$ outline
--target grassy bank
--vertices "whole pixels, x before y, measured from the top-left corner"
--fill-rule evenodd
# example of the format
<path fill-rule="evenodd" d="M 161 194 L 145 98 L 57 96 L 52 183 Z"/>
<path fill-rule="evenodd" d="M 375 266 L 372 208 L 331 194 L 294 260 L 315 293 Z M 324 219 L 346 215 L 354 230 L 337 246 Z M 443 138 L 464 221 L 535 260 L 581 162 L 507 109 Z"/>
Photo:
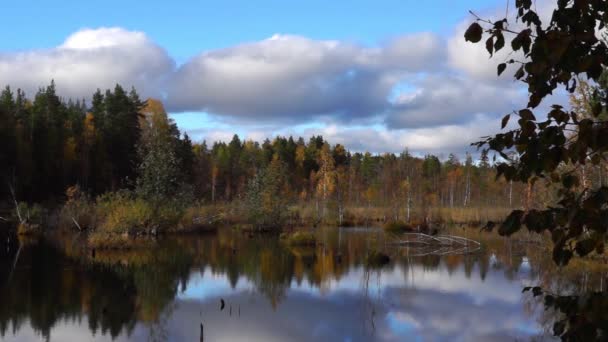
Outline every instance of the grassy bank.
<path fill-rule="evenodd" d="M 57 228 L 61 231 L 87 234 L 89 246 L 100 249 L 127 248 L 133 245 L 130 241 L 135 237 L 207 232 L 215 231 L 219 226 L 236 227 L 244 233 L 279 231 L 286 227 L 353 226 L 382 227 L 387 231 L 396 233 L 413 230 L 419 230 L 429 226 L 440 227 L 483 224 L 488 221 L 501 221 L 511 209 L 478 207 L 454 208 L 433 207 L 423 211 L 415 208 L 409 212 L 409 222 L 405 210 L 373 206 L 346 206 L 340 210 L 332 206 L 325 207 L 319 206 L 315 203 L 302 203 L 289 205 L 277 216 L 275 224 L 270 225 L 268 220 L 262 219 L 263 225 L 252 221 L 251 207 L 237 201 L 213 204 L 190 201 L 182 198 L 160 201 L 145 200 L 132 191 L 118 191 L 91 198 L 76 187 L 68 188 L 64 205 L 53 211 L 44 209 L 39 205 L 19 204 L 19 211 L 22 217 L 28 217 L 25 223 L 15 219 L 20 234 L 42 233 L 50 228 Z M 296 236 L 289 239 L 293 245 L 312 244 L 311 240 L 304 236 Z"/>

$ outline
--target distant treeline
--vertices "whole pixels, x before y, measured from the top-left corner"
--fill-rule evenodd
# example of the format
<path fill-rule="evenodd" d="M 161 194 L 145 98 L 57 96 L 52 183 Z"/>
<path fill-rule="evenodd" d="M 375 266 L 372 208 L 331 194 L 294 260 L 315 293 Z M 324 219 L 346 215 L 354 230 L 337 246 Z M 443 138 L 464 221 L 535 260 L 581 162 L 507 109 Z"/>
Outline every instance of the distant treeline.
<path fill-rule="evenodd" d="M 0 95 L 0 171 L 3 183 L 0 189 L 3 198 L 10 199 L 9 188 L 13 188 L 18 200 L 31 202 L 62 201 L 67 187 L 77 185 L 92 196 L 125 188 L 130 189 L 141 188 L 151 194 L 170 194 L 178 188 L 187 190 L 197 199 L 207 203 L 227 202 L 244 198 L 252 179 L 274 161 L 281 164 L 279 179 L 284 179 L 286 184 L 279 184 L 282 198 L 292 203 L 315 203 L 317 207 L 341 208 L 350 206 L 391 208 L 396 217 L 404 217 L 411 208 L 486 206 L 512 207 L 521 205 L 525 199 L 525 186 L 495 181 L 495 171 L 484 151 L 477 162 L 469 155 L 462 161 L 452 153 L 444 162 L 432 154 L 419 158 L 405 151 L 399 154 L 350 153 L 341 144 L 331 145 L 320 136 L 313 136 L 307 142 L 303 138 L 279 137 L 260 143 L 248 140 L 242 141 L 236 134 L 230 142 L 192 143 L 186 134 L 181 134 L 158 100 L 142 101 L 134 89 L 127 91 L 118 85 L 112 90 L 94 92 L 90 105 L 83 100 L 64 100 L 57 95 L 53 82 L 47 88 L 42 88 L 29 100 L 22 91 L 6 87 Z"/>

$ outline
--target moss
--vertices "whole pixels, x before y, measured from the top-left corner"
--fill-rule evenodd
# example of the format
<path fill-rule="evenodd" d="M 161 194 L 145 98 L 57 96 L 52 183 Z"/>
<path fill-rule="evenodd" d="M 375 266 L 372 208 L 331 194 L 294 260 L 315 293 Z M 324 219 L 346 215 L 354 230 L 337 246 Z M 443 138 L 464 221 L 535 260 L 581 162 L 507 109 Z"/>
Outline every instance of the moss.
<path fill-rule="evenodd" d="M 396 233 L 400 232 L 404 232 L 413 231 L 412 226 L 404 222 L 400 221 L 391 221 L 393 222 L 388 222 L 384 224 L 383 229 L 388 232 L 392 232 Z"/>

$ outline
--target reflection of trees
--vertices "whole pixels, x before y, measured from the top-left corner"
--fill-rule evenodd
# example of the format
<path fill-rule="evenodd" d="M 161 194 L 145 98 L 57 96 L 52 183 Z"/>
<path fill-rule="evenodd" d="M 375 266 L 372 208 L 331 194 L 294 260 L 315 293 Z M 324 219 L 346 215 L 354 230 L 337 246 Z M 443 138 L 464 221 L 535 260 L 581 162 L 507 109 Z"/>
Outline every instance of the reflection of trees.
<path fill-rule="evenodd" d="M 135 314 L 134 285 L 121 279 L 115 273 L 104 269 L 82 269 L 67 260 L 55 249 L 45 244 L 34 243 L 22 251 L 20 263 L 32 266 L 20 269 L 12 275 L 11 283 L 3 283 L 0 292 L 0 335 L 4 337 L 10 324 L 15 332 L 27 319 L 34 330 L 44 337 L 48 338 L 52 327 L 60 320 L 74 320 L 81 321 L 86 313 L 88 320 L 88 324 L 92 332 L 108 333 L 115 338 L 123 329 L 129 333 L 136 322 Z"/>
<path fill-rule="evenodd" d="M 57 247 L 38 242 L 24 247 L 20 262 L 25 266 L 14 273 L 9 283 L 3 283 L 0 289 L 0 333 L 4 336 L 10 323 L 16 331 L 24 321 L 29 320 L 33 329 L 44 337 L 48 337 L 53 326 L 60 320 L 75 320 L 80 321 L 86 316 L 90 330 L 115 337 L 123 331 L 129 335 L 137 321 L 155 322 L 164 308 L 173 300 L 180 284 L 185 284 L 188 278 L 191 261 L 184 253 L 175 252 L 180 250 L 163 248 L 123 254 L 119 253 L 97 253 L 99 260 L 95 261 L 83 259 L 67 258 Z"/>
<path fill-rule="evenodd" d="M 367 252 L 383 244 L 376 233 L 370 243 L 369 234 L 343 234 L 339 238 L 336 230 L 330 230 L 322 235 L 322 244 L 316 247 L 287 247 L 274 237 L 265 236 L 250 238 L 233 231 L 221 231 L 212 236 L 169 238 L 126 251 L 97 251 L 94 260 L 78 241 L 61 242 L 54 247 L 41 243 L 24 246 L 20 259 L 20 265 L 31 265 L 30 269 L 21 267 L 7 284 L 5 273 L 1 273 L 0 304 L 0 333 L 4 336 L 11 325 L 15 330 L 27 320 L 38 333 L 48 338 L 53 326 L 62 319 L 73 320 L 87 319 L 91 331 L 105 333 L 116 336 L 122 331 L 130 334 L 136 322 L 143 321 L 150 327 L 150 336 L 162 339 L 164 322 L 170 314 L 168 310 L 178 291 L 185 289 L 193 266 L 217 274 L 225 275 L 233 288 L 245 278 L 276 308 L 287 295 L 292 283 L 303 284 L 320 289 L 322 293 L 330 288 L 335 280 L 339 280 L 353 269 L 362 269 L 367 276 L 364 291 L 369 296 L 369 275 L 390 271 L 390 267 L 399 267 L 407 276 L 414 267 L 430 272 L 445 268 L 449 274 L 462 271 L 467 277 L 479 277 L 484 280 L 489 270 L 501 272 L 509 279 L 520 279 L 520 272 L 525 270 L 527 278 L 539 280 L 543 287 L 556 292 L 569 293 L 596 287 L 601 280 L 601 274 L 575 262 L 559 271 L 553 266 L 550 255 L 534 244 L 519 244 L 501 238 L 484 241 L 484 248 L 479 254 L 411 257 L 404 249 L 387 250 L 394 260 L 389 266 L 374 273 L 364 265 Z M 13 245 L 11 255 L 0 255 L 1 271 L 6 273 L 4 265 L 12 260 L 16 249 Z M 525 302 L 531 313 L 540 310 L 538 302 Z M 366 320 L 373 316 L 373 301 L 368 302 Z M 547 322 L 552 322 L 553 318 L 547 313 L 541 319 Z M 530 267 L 521 267 L 527 257 Z"/>

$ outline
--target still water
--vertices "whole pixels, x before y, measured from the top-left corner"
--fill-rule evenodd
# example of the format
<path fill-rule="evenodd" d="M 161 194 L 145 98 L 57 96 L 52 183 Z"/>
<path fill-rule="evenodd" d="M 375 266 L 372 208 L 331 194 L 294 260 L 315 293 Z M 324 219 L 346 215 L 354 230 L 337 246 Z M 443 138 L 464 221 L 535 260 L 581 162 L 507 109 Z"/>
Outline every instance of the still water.
<path fill-rule="evenodd" d="M 78 238 L 65 237 L 49 242 L 38 240 L 12 240 L 2 247 L 0 270 L 0 339 L 8 341 L 229 341 L 485 341 L 550 340 L 551 315 L 543 311 L 542 303 L 522 293 L 522 286 L 550 283 L 552 287 L 565 288 L 593 285 L 584 271 L 556 272 L 547 256 L 538 245 L 517 243 L 499 238 L 485 240 L 480 251 L 467 255 L 447 253 L 442 255 L 390 245 L 387 238 L 377 229 L 334 229 L 319 230 L 320 245 L 313 248 L 288 247 L 273 236 L 250 236 L 230 230 L 208 235 L 167 238 L 157 242 L 145 242 L 133 250 L 118 252 L 86 251 Z M 391 262 L 383 267 L 366 265 L 366 255 L 372 250 L 382 250 L 391 256 Z"/>

